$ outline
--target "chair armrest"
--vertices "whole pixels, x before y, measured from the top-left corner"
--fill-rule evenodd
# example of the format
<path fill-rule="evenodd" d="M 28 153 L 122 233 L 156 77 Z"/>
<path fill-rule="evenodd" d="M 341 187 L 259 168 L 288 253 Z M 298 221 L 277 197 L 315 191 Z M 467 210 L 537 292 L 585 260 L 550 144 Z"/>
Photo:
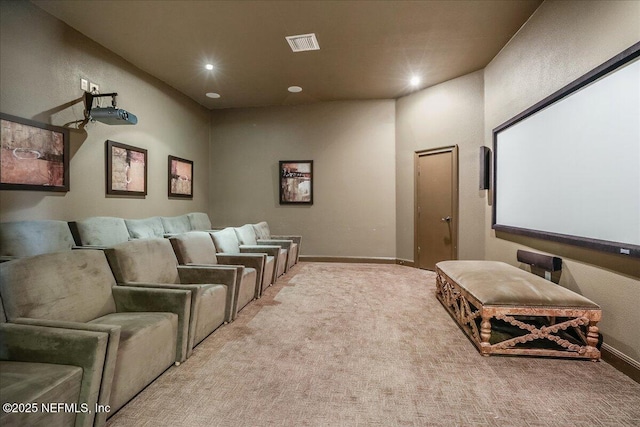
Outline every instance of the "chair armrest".
<path fill-rule="evenodd" d="M 279 246 L 269 245 L 241 245 L 240 248 L 241 253 L 265 253 L 270 256 L 277 258 L 279 254 L 280 248 Z"/>
<path fill-rule="evenodd" d="M 85 413 L 77 413 L 75 426 L 90 427 L 94 422 L 96 404 L 101 403 L 99 400 L 105 367 L 109 334 L 102 332 L 83 330 L 75 330 L 35 325 L 2 323 L 0 327 L 0 360 L 40 363 L 47 363 L 77 366 L 83 369 L 78 405 L 86 404 L 91 410 Z M 112 377 L 108 379 L 110 388 Z"/>
<path fill-rule="evenodd" d="M 204 283 L 215 284 L 221 284 L 227 286 L 227 299 L 225 317 L 226 321 L 233 321 L 235 310 L 234 308 L 237 304 L 236 289 L 239 285 L 238 277 L 238 273 L 235 268 L 223 267 L 219 267 L 215 265 L 203 266 L 204 265 L 194 266 L 183 265 L 178 267 L 178 272 L 181 283 L 186 284 L 200 284 Z"/>
<path fill-rule="evenodd" d="M 258 239 L 257 241 L 258 245 L 273 245 L 281 247 L 281 248 L 289 250 L 294 241 L 290 240 L 285 240 L 265 239 Z"/>
<path fill-rule="evenodd" d="M 117 312 L 168 312 L 175 313 L 178 317 L 178 332 L 176 354 L 176 361 L 179 362 L 186 360 L 188 348 L 190 316 L 191 316 L 191 293 L 189 290 L 160 288 L 143 288 L 119 285 L 112 288 L 112 292 L 115 300 Z"/>
<path fill-rule="evenodd" d="M 270 235 L 271 239 L 282 240 L 291 240 L 295 243 L 297 243 L 300 247 L 302 236 L 298 235 Z"/>

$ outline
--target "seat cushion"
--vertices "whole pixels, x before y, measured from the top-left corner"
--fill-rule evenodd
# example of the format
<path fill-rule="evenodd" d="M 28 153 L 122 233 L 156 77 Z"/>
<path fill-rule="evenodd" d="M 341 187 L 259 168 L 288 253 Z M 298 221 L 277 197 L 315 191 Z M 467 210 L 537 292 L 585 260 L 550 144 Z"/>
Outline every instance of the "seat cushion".
<path fill-rule="evenodd" d="M 168 239 L 159 238 L 157 239 L 145 239 L 133 240 L 105 249 L 105 253 L 107 257 L 117 283 L 139 282 L 172 284 L 180 283 L 177 267 L 178 262 L 171 244 Z"/>
<path fill-rule="evenodd" d="M 175 362 L 177 339 L 177 329 L 178 319 L 176 314 L 160 312 L 132 312 L 130 313 L 113 313 L 94 320 L 89 323 L 121 326 L 121 332 L 113 381 L 110 400 L 111 414 L 115 412 Z"/>
<path fill-rule="evenodd" d="M 35 402 L 39 404 L 46 403 L 78 403 L 83 372 L 82 368 L 75 366 L 60 365 L 44 363 L 33 363 L 9 361 L 0 361 L 0 403 L 28 403 Z M 73 425 L 75 418 L 75 413 L 62 411 L 57 413 L 44 413 L 39 405 L 35 413 L 8 413 L 4 411 L 0 412 L 0 423 L 3 427 L 14 426 L 60 426 Z"/>
<path fill-rule="evenodd" d="M 74 240 L 68 225 L 65 221 L 47 220 L 40 220 L 36 221 L 26 221 L 6 222 L 0 223 L 0 255 L 10 257 L 25 257 L 54 252 L 70 250 L 74 244 Z"/>
<path fill-rule="evenodd" d="M 199 264 L 210 265 L 217 264 L 216 249 L 210 234 L 203 231 L 192 231 L 194 232 L 184 233 L 179 235 L 173 236 L 169 239 L 171 243 L 180 265 L 191 264 Z"/>
<path fill-rule="evenodd" d="M 124 219 L 131 239 L 138 239 L 161 238 L 164 236 L 164 227 L 160 218 L 158 217 L 150 217 L 152 218 L 138 219 Z"/>
<path fill-rule="evenodd" d="M 188 215 L 179 215 L 181 216 L 169 217 L 160 217 L 164 230 L 164 234 L 172 234 L 185 233 L 191 230 L 191 225 L 187 216 Z"/>
<path fill-rule="evenodd" d="M 237 227 L 234 229 L 236 233 L 240 245 L 256 245 L 257 243 L 256 235 L 253 226 L 250 224 L 246 224 L 241 227 Z"/>
<path fill-rule="evenodd" d="M 208 215 L 206 213 L 198 212 L 193 212 L 187 214 L 190 224 L 191 230 L 195 230 L 202 231 L 211 230 L 212 226 Z"/>
<path fill-rule="evenodd" d="M 129 232 L 123 218 L 111 217 L 92 217 L 77 221 L 76 220 L 75 225 L 80 241 L 77 243 L 80 245 L 109 246 L 124 242 L 129 240 Z"/>
<path fill-rule="evenodd" d="M 515 267 L 502 262 L 488 261 L 443 261 L 436 264 L 437 268 L 479 300 L 483 305 L 570 308 L 592 308 L 599 309 L 598 305 L 586 298 L 570 290 Z"/>
<path fill-rule="evenodd" d="M 0 290 L 7 319 L 11 321 L 19 317 L 67 321 L 85 322 L 116 311 L 112 291 L 115 281 L 111 270 L 103 252 L 98 250 L 76 250 L 42 255 L 0 263 Z"/>
<path fill-rule="evenodd" d="M 230 227 L 225 228 L 225 229 L 211 233 L 217 251 L 223 253 L 240 253 L 239 242 L 235 230 Z"/>

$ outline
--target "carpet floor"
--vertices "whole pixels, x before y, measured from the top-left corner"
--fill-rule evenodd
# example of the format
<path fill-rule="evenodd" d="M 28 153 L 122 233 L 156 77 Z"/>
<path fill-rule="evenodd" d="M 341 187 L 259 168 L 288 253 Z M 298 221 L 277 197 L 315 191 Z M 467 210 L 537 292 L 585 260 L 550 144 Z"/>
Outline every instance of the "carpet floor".
<path fill-rule="evenodd" d="M 138 426 L 488 426 L 640 426 L 640 385 L 604 362 L 526 357 L 482 357 L 435 297 L 435 273 L 398 265 L 299 263 L 261 298 L 249 304 L 234 322 L 219 329 L 201 343 L 185 363 L 169 369 L 109 420 L 108 427 Z"/>

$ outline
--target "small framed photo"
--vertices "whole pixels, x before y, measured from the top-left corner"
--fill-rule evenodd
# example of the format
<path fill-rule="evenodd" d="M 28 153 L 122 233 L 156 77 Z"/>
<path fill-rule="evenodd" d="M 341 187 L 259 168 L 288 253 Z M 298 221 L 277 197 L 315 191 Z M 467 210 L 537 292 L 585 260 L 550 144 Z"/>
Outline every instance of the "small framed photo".
<path fill-rule="evenodd" d="M 193 161 L 188 160 L 172 156 L 168 156 L 168 198 L 193 198 Z"/>
<path fill-rule="evenodd" d="M 302 204 L 313 205 L 313 160 L 286 160 L 279 162 L 280 190 L 279 189 L 280 199 L 280 204 Z"/>
<path fill-rule="evenodd" d="M 0 113 L 0 132 L 1 136 L 0 149 L 0 190 L 21 190 L 69 192 L 69 130 L 65 128 L 51 125 Z"/>
<path fill-rule="evenodd" d="M 106 194 L 111 195 L 140 196 L 146 196 L 147 192 L 147 150 L 123 144 L 114 141 L 106 140 Z"/>

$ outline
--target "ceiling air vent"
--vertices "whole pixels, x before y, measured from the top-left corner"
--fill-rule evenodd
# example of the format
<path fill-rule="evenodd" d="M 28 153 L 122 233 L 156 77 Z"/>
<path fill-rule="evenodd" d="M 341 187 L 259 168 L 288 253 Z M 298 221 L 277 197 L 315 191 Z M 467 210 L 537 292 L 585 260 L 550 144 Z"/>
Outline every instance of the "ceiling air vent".
<path fill-rule="evenodd" d="M 314 33 L 309 34 L 288 36 L 286 38 L 293 52 L 298 52 L 314 50 L 319 50 L 320 48 L 317 40 Z"/>

